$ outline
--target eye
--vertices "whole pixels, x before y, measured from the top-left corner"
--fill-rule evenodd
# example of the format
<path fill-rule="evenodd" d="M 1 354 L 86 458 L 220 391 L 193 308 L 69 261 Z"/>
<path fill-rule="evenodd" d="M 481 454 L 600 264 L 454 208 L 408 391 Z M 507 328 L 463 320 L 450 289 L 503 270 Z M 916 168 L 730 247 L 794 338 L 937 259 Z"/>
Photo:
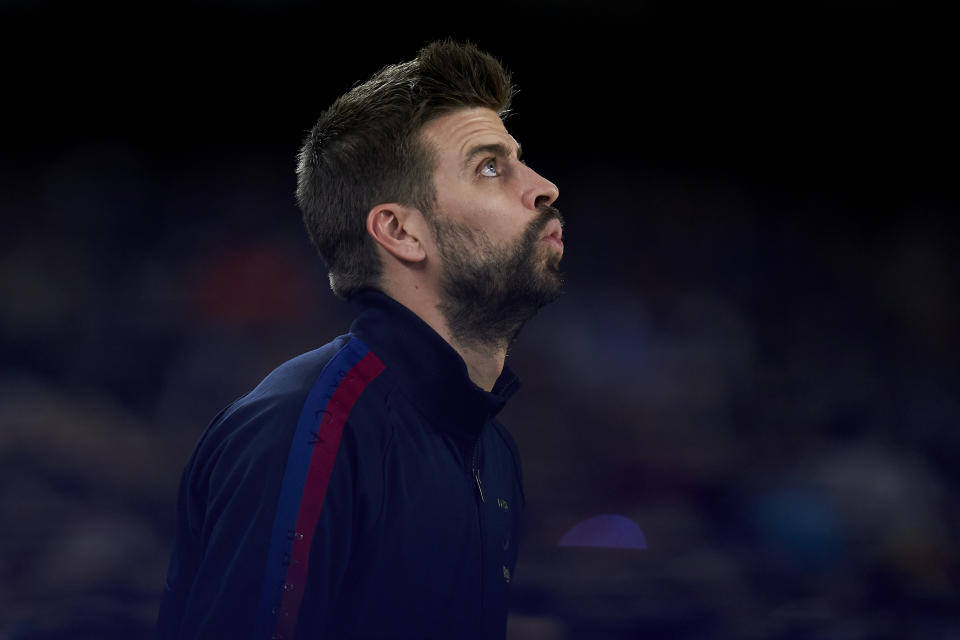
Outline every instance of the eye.
<path fill-rule="evenodd" d="M 495 159 L 490 159 L 485 161 L 482 165 L 480 170 L 480 174 L 486 177 L 497 177 L 499 174 L 496 163 Z"/>

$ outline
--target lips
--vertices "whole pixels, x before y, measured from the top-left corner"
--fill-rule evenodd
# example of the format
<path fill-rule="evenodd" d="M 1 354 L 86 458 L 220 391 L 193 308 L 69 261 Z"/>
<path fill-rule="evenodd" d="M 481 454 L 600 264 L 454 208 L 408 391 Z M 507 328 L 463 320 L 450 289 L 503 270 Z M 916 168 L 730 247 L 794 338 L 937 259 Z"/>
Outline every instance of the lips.
<path fill-rule="evenodd" d="M 562 234 L 562 226 L 560 221 L 553 217 L 547 224 L 544 230 L 544 233 L 540 240 L 556 247 L 562 251 L 563 247 Z"/>

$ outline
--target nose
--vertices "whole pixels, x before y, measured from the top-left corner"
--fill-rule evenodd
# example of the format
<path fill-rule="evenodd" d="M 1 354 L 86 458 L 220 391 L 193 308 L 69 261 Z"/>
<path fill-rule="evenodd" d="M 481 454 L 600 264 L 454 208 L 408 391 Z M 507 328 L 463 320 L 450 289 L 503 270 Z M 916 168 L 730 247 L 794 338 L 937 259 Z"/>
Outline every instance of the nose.
<path fill-rule="evenodd" d="M 545 205 L 551 205 L 559 196 L 559 190 L 555 184 L 544 178 L 532 169 L 524 165 L 528 174 L 523 195 L 523 200 L 524 206 L 531 210 L 535 210 L 539 207 Z"/>

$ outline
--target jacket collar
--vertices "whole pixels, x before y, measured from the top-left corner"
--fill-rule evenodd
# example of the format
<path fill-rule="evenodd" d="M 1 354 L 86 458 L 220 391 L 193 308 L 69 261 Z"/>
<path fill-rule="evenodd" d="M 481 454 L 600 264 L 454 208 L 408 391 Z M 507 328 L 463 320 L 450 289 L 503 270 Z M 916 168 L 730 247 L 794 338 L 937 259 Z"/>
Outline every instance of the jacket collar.
<path fill-rule="evenodd" d="M 369 288 L 355 293 L 348 301 L 360 312 L 351 326 L 351 332 L 373 350 L 433 427 L 469 436 L 477 436 L 485 423 L 499 412 L 520 386 L 519 379 L 506 364 L 490 393 L 475 385 L 469 377 L 465 362 L 449 344 L 415 313 L 381 292 Z"/>

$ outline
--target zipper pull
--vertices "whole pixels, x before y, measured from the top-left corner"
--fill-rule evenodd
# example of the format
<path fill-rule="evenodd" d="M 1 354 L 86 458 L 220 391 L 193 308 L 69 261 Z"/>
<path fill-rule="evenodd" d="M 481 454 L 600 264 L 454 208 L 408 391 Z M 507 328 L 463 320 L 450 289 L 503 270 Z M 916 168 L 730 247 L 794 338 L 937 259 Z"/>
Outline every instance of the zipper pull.
<path fill-rule="evenodd" d="M 473 468 L 473 475 L 475 483 L 475 486 L 478 492 L 481 502 L 485 504 L 485 499 L 479 472 L 478 468 Z"/>

